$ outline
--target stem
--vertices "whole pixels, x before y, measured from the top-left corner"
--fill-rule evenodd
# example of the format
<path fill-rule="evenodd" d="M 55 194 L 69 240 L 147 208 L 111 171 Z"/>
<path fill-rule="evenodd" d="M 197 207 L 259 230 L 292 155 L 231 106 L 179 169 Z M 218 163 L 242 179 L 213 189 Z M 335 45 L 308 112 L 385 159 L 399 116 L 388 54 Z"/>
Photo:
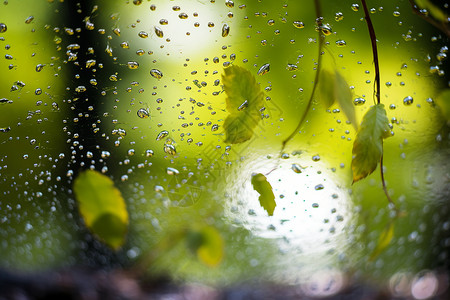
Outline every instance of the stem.
<path fill-rule="evenodd" d="M 373 57 L 375 68 L 375 79 L 374 86 L 375 84 L 375 89 L 374 93 L 376 98 L 376 103 L 379 104 L 381 103 L 380 94 L 380 74 L 378 53 L 377 46 L 377 41 L 374 28 L 371 20 L 367 5 L 365 0 L 361 0 L 364 9 L 365 17 L 368 28 L 372 46 Z M 383 169 L 383 153 L 380 159 L 380 171 L 383 190 L 389 203 L 394 206 L 395 211 L 397 211 L 395 204 L 389 194 L 386 185 Z"/>
<path fill-rule="evenodd" d="M 365 0 L 361 0 L 364 10 L 365 14 L 365 18 L 368 28 L 370 36 L 372 47 L 373 56 L 375 67 L 375 88 L 376 104 L 380 104 L 381 101 L 380 96 L 380 76 L 379 63 L 377 47 L 376 43 L 377 43 L 376 37 L 374 29 Z"/>
<path fill-rule="evenodd" d="M 322 19 L 321 14 L 320 0 L 314 0 L 315 5 L 316 17 L 316 22 L 319 28 L 318 33 L 319 38 L 318 53 L 317 68 L 314 81 L 313 89 L 311 93 L 308 101 L 307 106 L 302 115 L 296 127 L 292 132 L 282 143 L 282 147 L 281 152 L 283 152 L 287 144 L 297 133 L 297 132 L 303 124 L 310 109 L 312 105 L 315 92 L 318 85 L 320 72 L 321 68 L 322 55 L 324 44 L 324 36 L 321 31 Z"/>

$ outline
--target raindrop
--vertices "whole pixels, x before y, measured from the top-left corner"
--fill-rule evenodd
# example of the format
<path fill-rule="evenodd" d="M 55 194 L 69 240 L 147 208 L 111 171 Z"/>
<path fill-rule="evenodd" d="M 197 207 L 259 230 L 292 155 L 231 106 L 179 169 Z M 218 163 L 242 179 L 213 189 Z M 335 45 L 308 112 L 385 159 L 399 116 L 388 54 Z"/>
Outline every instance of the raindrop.
<path fill-rule="evenodd" d="M 165 144 L 164 147 L 164 152 L 171 155 L 175 155 L 176 153 L 176 149 L 174 145 L 172 144 Z"/>
<path fill-rule="evenodd" d="M 140 118 L 147 118 L 149 117 L 149 113 L 148 110 L 144 109 L 145 108 L 140 108 L 137 112 L 137 116 Z"/>
<path fill-rule="evenodd" d="M 315 190 L 320 190 L 324 189 L 324 186 L 321 184 L 319 184 L 315 186 Z"/>
<path fill-rule="evenodd" d="M 43 69 L 45 65 L 43 64 L 37 64 L 35 70 L 36 68 L 36 72 L 39 72 L 43 70 L 41 69 Z"/>
<path fill-rule="evenodd" d="M 319 206 L 319 204 L 317 203 L 313 203 L 312 206 L 314 208 L 318 208 Z"/>
<path fill-rule="evenodd" d="M 148 33 L 144 31 L 140 31 L 138 34 L 139 37 L 144 38 L 148 38 Z M 156 27 L 155 30 L 156 32 Z"/>
<path fill-rule="evenodd" d="M 359 4 L 352 4 L 351 6 L 352 10 L 356 12 L 357 11 L 359 11 Z"/>
<path fill-rule="evenodd" d="M 413 102 L 413 98 L 410 96 L 408 96 L 404 98 L 403 101 L 404 105 L 411 105 Z"/>
<path fill-rule="evenodd" d="M 219 127 L 219 125 L 217 124 L 213 124 L 211 128 L 211 131 L 217 131 Z"/>
<path fill-rule="evenodd" d="M 337 12 L 335 15 L 335 20 L 338 21 L 338 22 L 343 20 L 344 16 L 342 12 Z"/>
<path fill-rule="evenodd" d="M 163 38 L 164 34 L 162 30 L 158 27 L 155 26 L 154 29 L 156 36 L 160 37 L 158 38 Z"/>
<path fill-rule="evenodd" d="M 336 40 L 336 44 L 338 47 L 342 47 L 346 46 L 346 42 L 343 40 L 338 40 L 337 42 Z"/>
<path fill-rule="evenodd" d="M 3 33 L 7 31 L 7 25 L 4 23 L 0 23 L 0 33 Z"/>
<path fill-rule="evenodd" d="M 117 35 L 118 36 L 120 36 L 120 29 L 118 28 L 114 28 L 113 31 L 113 33 Z"/>
<path fill-rule="evenodd" d="M 399 17 L 400 16 L 400 12 L 398 11 L 394 11 L 393 14 L 394 17 Z"/>
<path fill-rule="evenodd" d="M 34 19 L 34 16 L 30 16 L 26 18 L 25 22 L 26 24 L 30 24 Z"/>
<path fill-rule="evenodd" d="M 142 0 L 133 0 L 133 4 L 138 5 L 142 4 Z"/>
<path fill-rule="evenodd" d="M 131 69 L 137 69 L 139 67 L 139 63 L 135 61 L 129 61 L 127 64 L 128 68 Z"/>
<path fill-rule="evenodd" d="M 312 155 L 312 160 L 315 162 L 320 161 L 320 156 L 318 155 L 314 155 L 313 157 Z"/>
<path fill-rule="evenodd" d="M 86 91 L 86 87 L 84 86 L 78 86 L 75 88 L 75 92 L 80 93 L 84 92 Z"/>
<path fill-rule="evenodd" d="M 166 130 L 161 131 L 157 136 L 156 139 L 158 141 L 163 139 L 168 136 L 169 132 Z"/>
<path fill-rule="evenodd" d="M 299 28 L 304 28 L 304 23 L 300 21 L 294 21 L 293 24 L 294 27 Z"/>
<path fill-rule="evenodd" d="M 234 2 L 231 0 L 226 0 L 225 3 L 226 6 L 230 8 L 233 8 L 234 6 Z"/>
<path fill-rule="evenodd" d="M 215 26 L 216 25 L 212 22 L 208 22 L 207 26 L 211 28 Z"/>
<path fill-rule="evenodd" d="M 357 105 L 362 105 L 364 104 L 366 100 L 363 98 L 355 98 L 353 101 L 354 105 L 359 106 Z"/>
<path fill-rule="evenodd" d="M 322 24 L 320 27 L 321 30 L 323 34 L 327 36 L 331 34 L 332 33 L 332 29 L 330 25 L 328 24 Z"/>
<path fill-rule="evenodd" d="M 263 65 L 262 65 L 258 71 L 257 74 L 259 75 L 263 75 L 269 72 L 270 70 L 270 64 L 268 63 Z"/>
<path fill-rule="evenodd" d="M 224 37 L 228 36 L 230 29 L 229 25 L 225 23 L 222 28 L 222 37 Z"/>
<path fill-rule="evenodd" d="M 160 19 L 159 23 L 161 24 L 159 25 L 167 25 L 168 24 L 168 20 L 166 19 Z"/>
<path fill-rule="evenodd" d="M 188 17 L 189 16 L 185 13 L 183 12 L 181 13 L 177 16 L 181 19 L 187 19 Z"/>
<path fill-rule="evenodd" d="M 166 170 L 168 175 L 179 175 L 180 172 L 176 169 L 171 167 L 167 167 L 167 169 Z"/>
<path fill-rule="evenodd" d="M 302 173 L 302 169 L 300 165 L 298 164 L 292 164 L 291 169 L 292 167 L 292 170 L 296 173 Z"/>
<path fill-rule="evenodd" d="M 151 69 L 150 72 L 151 76 L 155 78 L 160 79 L 163 77 L 163 74 L 160 70 L 156 69 Z"/>
<path fill-rule="evenodd" d="M 298 66 L 294 64 L 288 64 L 286 68 L 288 71 L 296 71 L 298 68 Z"/>
<path fill-rule="evenodd" d="M 238 111 L 241 111 L 247 108 L 248 106 L 248 100 L 246 100 L 238 107 Z"/>

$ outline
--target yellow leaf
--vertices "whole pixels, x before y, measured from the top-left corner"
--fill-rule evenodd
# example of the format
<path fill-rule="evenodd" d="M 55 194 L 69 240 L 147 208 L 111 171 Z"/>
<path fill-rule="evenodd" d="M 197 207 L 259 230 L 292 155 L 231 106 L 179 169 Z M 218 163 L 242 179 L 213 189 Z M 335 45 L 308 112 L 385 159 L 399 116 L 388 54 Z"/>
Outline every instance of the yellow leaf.
<path fill-rule="evenodd" d="M 88 170 L 79 174 L 74 183 L 73 188 L 78 205 L 80 213 L 83 218 L 86 225 L 91 231 L 95 235 L 106 244 L 114 249 L 118 249 L 124 243 L 129 220 L 125 202 L 119 190 L 114 185 L 113 181 L 108 177 L 94 170 Z"/>
<path fill-rule="evenodd" d="M 253 135 L 253 131 L 261 119 L 261 110 L 264 106 L 264 95 L 261 91 L 259 85 L 252 74 L 247 70 L 238 66 L 232 66 L 225 69 L 222 76 L 222 80 L 227 97 L 226 99 L 227 109 L 230 114 L 226 119 L 223 126 L 226 133 L 226 142 L 233 144 L 241 143 L 250 139 Z"/>
<path fill-rule="evenodd" d="M 376 168 L 381 158 L 383 150 L 383 139 L 390 136 L 389 120 L 388 119 L 383 104 L 379 104 L 372 106 L 363 118 L 360 128 L 353 144 L 353 157 L 352 161 L 353 183 L 364 178 L 373 172 Z"/>
<path fill-rule="evenodd" d="M 223 239 L 218 230 L 213 227 L 209 226 L 205 226 L 197 230 L 188 231 L 187 238 L 188 247 L 196 254 L 198 259 L 203 263 L 209 266 L 213 267 L 218 265 L 222 261 L 224 254 L 224 243 Z"/>
<path fill-rule="evenodd" d="M 346 116 L 348 120 L 352 123 L 356 130 L 357 127 L 355 111 L 352 99 L 352 94 L 350 89 L 344 77 L 337 71 L 331 72 L 327 70 L 321 70 L 318 86 L 318 90 L 321 101 L 327 109 L 331 106 L 336 102 L 342 110 Z"/>
<path fill-rule="evenodd" d="M 259 173 L 255 174 L 252 174 L 251 182 L 254 189 L 256 191 L 260 194 L 259 199 L 260 204 L 267 212 L 269 216 L 272 216 L 276 206 L 275 197 L 272 188 L 271 184 L 267 180 L 267 179 L 263 174 Z"/>
<path fill-rule="evenodd" d="M 394 235 L 394 221 L 391 221 L 388 225 L 383 231 L 380 235 L 377 245 L 369 258 L 372 261 L 384 251 L 390 243 Z"/>

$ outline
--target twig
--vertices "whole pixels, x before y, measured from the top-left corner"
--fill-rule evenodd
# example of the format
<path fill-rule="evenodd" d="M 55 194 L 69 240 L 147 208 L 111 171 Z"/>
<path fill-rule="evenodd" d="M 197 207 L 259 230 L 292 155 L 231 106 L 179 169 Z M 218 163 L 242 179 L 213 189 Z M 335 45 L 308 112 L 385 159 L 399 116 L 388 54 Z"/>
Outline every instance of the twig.
<path fill-rule="evenodd" d="M 376 104 L 380 104 L 381 101 L 380 96 L 380 76 L 379 63 L 377 47 L 376 43 L 377 43 L 376 37 L 373 25 L 371 21 L 370 15 L 365 0 L 361 0 L 364 10 L 365 14 L 365 18 L 368 28 L 370 36 L 372 47 L 373 56 L 375 68 L 375 83 L 374 81 L 375 88 L 374 92 L 376 97 Z"/>
<path fill-rule="evenodd" d="M 312 105 L 315 92 L 318 85 L 320 72 L 321 68 L 322 55 L 324 44 L 324 36 L 321 31 L 322 23 L 321 9 L 320 4 L 320 0 L 315 0 L 316 20 L 317 25 L 319 34 L 318 33 L 319 38 L 318 53 L 317 68 L 314 81 L 313 89 L 310 95 L 306 109 L 303 112 L 303 114 L 298 123 L 296 127 L 288 137 L 282 142 L 282 146 L 281 153 L 283 152 L 287 144 L 297 133 L 297 132 L 303 124 L 310 109 Z"/>
<path fill-rule="evenodd" d="M 365 18 L 368 28 L 372 46 L 373 57 L 375 68 L 375 80 L 374 84 L 375 88 L 374 92 L 376 99 L 376 103 L 379 104 L 381 103 L 380 94 L 380 76 L 379 61 L 377 47 L 377 41 L 374 28 L 371 20 L 367 5 L 365 0 L 361 0 L 364 10 L 365 14 Z M 393 205 L 396 212 L 397 210 L 395 204 L 389 194 L 386 186 L 386 182 L 384 177 L 383 166 L 383 153 L 380 159 L 380 167 L 381 179 L 384 192 L 389 203 Z"/>

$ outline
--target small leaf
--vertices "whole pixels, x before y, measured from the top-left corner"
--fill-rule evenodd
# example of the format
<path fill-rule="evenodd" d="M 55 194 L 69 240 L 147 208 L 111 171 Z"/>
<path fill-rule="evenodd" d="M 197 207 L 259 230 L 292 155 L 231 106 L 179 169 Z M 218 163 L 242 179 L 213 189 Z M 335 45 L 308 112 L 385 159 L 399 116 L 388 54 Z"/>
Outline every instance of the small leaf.
<path fill-rule="evenodd" d="M 264 105 L 264 95 L 261 91 L 259 86 L 254 77 L 248 70 L 238 66 L 232 66 L 225 69 L 222 76 L 222 80 L 227 97 L 226 101 L 227 109 L 230 114 L 226 119 L 223 126 L 226 133 L 226 138 L 225 142 L 233 144 L 241 143 L 250 139 L 253 135 L 253 130 L 261 119 L 261 114 L 260 110 Z"/>
<path fill-rule="evenodd" d="M 322 70 L 320 74 L 318 90 L 319 90 L 319 96 L 323 104 L 328 108 L 336 102 L 342 110 L 348 119 L 353 125 L 357 129 L 356 119 L 354 106 L 352 100 L 352 94 L 350 89 L 346 81 L 342 75 L 337 71 L 331 72 L 327 70 Z"/>
<path fill-rule="evenodd" d="M 114 185 L 113 181 L 108 177 L 94 170 L 88 170 L 79 174 L 74 183 L 73 188 L 75 197 L 78 202 L 80 214 L 83 218 L 86 225 L 91 231 L 95 235 L 106 244 L 114 249 L 118 249 L 124 243 L 129 220 L 125 202 L 119 190 Z"/>
<path fill-rule="evenodd" d="M 319 81 L 318 86 L 319 96 L 322 102 L 326 108 L 330 107 L 334 104 L 335 100 L 335 78 L 334 74 L 329 71 L 324 69 L 320 71 Z"/>
<path fill-rule="evenodd" d="M 394 235 L 394 221 L 391 221 L 388 225 L 383 231 L 380 235 L 378 242 L 374 250 L 369 258 L 370 261 L 374 260 L 377 257 L 385 250 L 392 240 L 392 239 Z"/>
<path fill-rule="evenodd" d="M 259 199 L 260 205 L 267 211 L 269 216 L 272 216 L 276 206 L 275 197 L 272 188 L 271 184 L 268 182 L 266 177 L 260 173 L 252 174 L 251 182 L 254 190 L 260 194 Z"/>
<path fill-rule="evenodd" d="M 198 230 L 188 231 L 187 238 L 188 247 L 195 253 L 200 261 L 209 266 L 213 267 L 218 265 L 222 261 L 224 254 L 224 243 L 223 239 L 218 230 L 213 227 L 209 226 L 205 226 Z"/>
<path fill-rule="evenodd" d="M 377 165 L 381 158 L 383 150 L 383 144 L 382 140 L 390 136 L 389 122 L 383 104 L 377 104 L 370 108 L 363 118 L 360 128 L 353 144 L 353 157 L 352 161 L 353 183 L 362 179 L 369 175 L 376 169 Z"/>

